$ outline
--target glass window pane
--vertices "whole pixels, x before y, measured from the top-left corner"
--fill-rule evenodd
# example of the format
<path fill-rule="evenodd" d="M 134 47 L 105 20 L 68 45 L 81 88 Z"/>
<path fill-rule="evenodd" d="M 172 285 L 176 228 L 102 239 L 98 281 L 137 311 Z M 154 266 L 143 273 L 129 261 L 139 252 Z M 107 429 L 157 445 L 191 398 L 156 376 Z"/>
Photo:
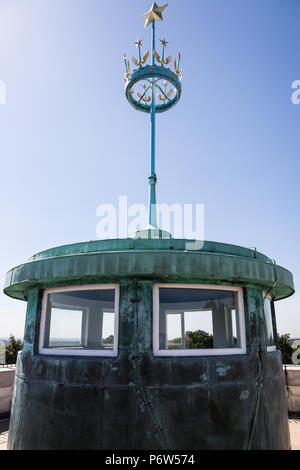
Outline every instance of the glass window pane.
<path fill-rule="evenodd" d="M 60 309 L 55 307 L 51 309 L 51 319 L 49 341 L 49 347 L 77 346 L 81 346 L 81 334 L 82 314 L 82 310 L 76 310 Z"/>
<path fill-rule="evenodd" d="M 271 302 L 269 298 L 264 299 L 264 313 L 266 325 L 267 342 L 267 346 L 274 346 L 274 337 L 273 328 L 272 317 L 271 306 Z"/>
<path fill-rule="evenodd" d="M 159 288 L 159 349 L 210 349 L 237 348 L 241 347 L 237 297 L 237 291 L 188 288 Z"/>
<path fill-rule="evenodd" d="M 61 291 L 48 294 L 45 323 L 43 347 L 48 348 L 73 349 L 89 349 L 93 350 L 110 349 L 114 349 L 115 335 L 115 310 L 115 289 L 95 289 L 93 290 Z"/>
<path fill-rule="evenodd" d="M 232 332 L 232 334 L 234 342 L 236 342 L 237 338 L 237 326 L 236 311 L 237 310 L 233 309 L 231 311 Z"/>
<path fill-rule="evenodd" d="M 115 316 L 114 312 L 103 312 L 103 316 L 102 337 L 102 343 L 106 349 L 111 348 L 113 347 L 114 341 L 114 326 Z"/>
<path fill-rule="evenodd" d="M 194 311 L 184 312 L 185 336 L 185 349 L 206 349 L 213 348 L 213 333 L 212 312 L 211 310 L 207 311 Z"/>
<path fill-rule="evenodd" d="M 206 311 L 204 310 L 202 311 L 192 311 L 184 312 L 185 326 L 185 332 L 190 331 L 194 332 L 202 328 L 210 334 L 213 334 L 212 311 L 210 310 Z"/>
<path fill-rule="evenodd" d="M 166 319 L 167 341 L 167 345 L 168 349 L 178 349 L 182 348 L 183 343 L 182 340 L 182 317 L 180 313 L 179 314 L 175 313 L 167 313 L 166 315 Z"/>

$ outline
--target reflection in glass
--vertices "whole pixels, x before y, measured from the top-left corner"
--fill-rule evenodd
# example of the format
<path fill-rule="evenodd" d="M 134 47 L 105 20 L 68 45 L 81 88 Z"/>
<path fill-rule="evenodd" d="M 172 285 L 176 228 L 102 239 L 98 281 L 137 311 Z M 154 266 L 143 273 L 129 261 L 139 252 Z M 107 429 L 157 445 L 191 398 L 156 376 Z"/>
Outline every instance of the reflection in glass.
<path fill-rule="evenodd" d="M 271 302 L 269 298 L 267 296 L 264 301 L 264 313 L 266 326 L 267 342 L 267 346 L 274 346 L 275 344 L 274 339 L 273 326 L 272 319 Z"/>
<path fill-rule="evenodd" d="M 96 290 L 78 290 L 52 293 L 47 295 L 47 304 L 44 335 L 43 342 L 43 348 L 78 349 L 113 349 L 115 338 L 115 289 L 98 289 Z"/>
<path fill-rule="evenodd" d="M 81 346 L 81 336 L 82 314 L 82 310 L 60 309 L 61 308 L 52 307 L 51 312 L 50 332 L 49 339 L 49 347 L 76 346 Z"/>
<path fill-rule="evenodd" d="M 105 311 L 103 312 L 102 333 L 102 344 L 106 349 L 109 348 L 113 347 L 114 341 L 114 331 L 115 313 L 113 312 Z"/>
<path fill-rule="evenodd" d="M 159 350 L 190 349 L 237 348 L 241 347 L 237 297 L 237 291 L 205 289 L 181 288 L 159 288 Z"/>

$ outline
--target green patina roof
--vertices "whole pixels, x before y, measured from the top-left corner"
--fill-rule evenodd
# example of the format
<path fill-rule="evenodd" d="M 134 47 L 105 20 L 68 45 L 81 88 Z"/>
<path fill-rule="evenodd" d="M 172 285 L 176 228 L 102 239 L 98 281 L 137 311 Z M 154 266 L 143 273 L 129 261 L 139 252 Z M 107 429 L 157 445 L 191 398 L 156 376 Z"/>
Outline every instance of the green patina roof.
<path fill-rule="evenodd" d="M 258 286 L 265 290 L 269 289 L 276 300 L 292 295 L 294 291 L 293 278 L 290 272 L 274 263 L 271 259 L 254 250 L 234 245 L 205 241 L 202 247 L 196 246 L 193 240 L 175 239 L 157 239 L 132 238 L 128 239 L 99 240 L 66 245 L 49 249 L 39 253 L 30 258 L 27 263 L 17 266 L 7 273 L 4 290 L 7 295 L 16 298 L 26 300 L 28 290 L 35 287 L 43 288 L 66 285 L 105 282 L 116 282 L 121 279 L 134 277 L 152 279 L 158 282 L 178 282 L 230 284 L 249 286 Z"/>
<path fill-rule="evenodd" d="M 124 239 L 98 240 L 65 245 L 48 249 L 38 253 L 31 257 L 28 261 L 33 261 L 61 256 L 98 252 L 109 252 L 118 251 L 137 250 L 148 251 L 165 250 L 196 251 L 228 254 L 263 260 L 272 262 L 271 259 L 255 250 L 235 245 L 209 241 L 204 241 L 202 247 L 197 249 L 196 243 L 192 249 L 187 249 L 194 240 L 166 238 L 149 239 L 139 238 L 128 238 Z"/>

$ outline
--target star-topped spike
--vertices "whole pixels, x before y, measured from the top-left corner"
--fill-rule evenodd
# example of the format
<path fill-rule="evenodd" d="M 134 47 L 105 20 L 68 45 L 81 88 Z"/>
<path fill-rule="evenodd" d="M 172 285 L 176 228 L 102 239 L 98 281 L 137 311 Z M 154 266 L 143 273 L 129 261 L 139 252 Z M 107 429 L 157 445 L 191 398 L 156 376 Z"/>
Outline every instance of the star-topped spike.
<path fill-rule="evenodd" d="M 174 64 L 175 73 L 168 66 L 172 60 L 172 55 L 166 56 L 166 49 L 168 42 L 164 36 L 160 36 L 158 43 L 161 51 L 156 48 L 156 37 L 155 30 L 157 25 L 155 23 L 163 20 L 162 14 L 168 5 L 166 4 L 160 6 L 153 2 L 151 8 L 141 17 L 145 19 L 145 27 L 151 25 L 151 52 L 148 50 L 142 53 L 143 41 L 139 36 L 134 44 L 138 52 L 138 58 L 132 57 L 133 69 L 131 73 L 129 61 L 124 56 L 125 66 L 125 81 L 126 79 L 125 92 L 126 98 L 133 107 L 150 115 L 150 158 L 149 195 L 149 208 L 148 213 L 149 219 L 149 226 L 156 229 L 158 225 L 156 210 L 156 185 L 157 179 L 155 169 L 155 131 L 156 113 L 161 113 L 166 111 L 175 105 L 180 99 L 182 87 L 180 83 L 182 75 L 180 64 L 180 54 L 176 58 Z M 147 61 L 151 58 L 151 65 L 146 65 Z"/>
<path fill-rule="evenodd" d="M 161 21 L 163 20 L 162 15 L 163 10 L 169 5 L 167 4 L 159 7 L 154 1 L 150 10 L 142 16 L 142 17 L 146 19 L 145 26 L 146 27 L 154 21 L 158 21 L 157 20 Z"/>
<path fill-rule="evenodd" d="M 141 48 L 142 42 L 143 40 L 139 38 L 137 38 L 137 42 L 136 40 L 135 44 L 138 49 L 139 55 L 139 61 L 137 61 L 141 64 L 142 64 L 141 53 Z"/>
<path fill-rule="evenodd" d="M 166 38 L 162 39 L 159 39 L 161 43 L 161 45 L 166 47 L 168 43 L 165 39 Z"/>
<path fill-rule="evenodd" d="M 165 39 L 164 37 L 164 39 L 160 39 L 160 40 L 162 47 L 162 62 L 159 62 L 163 64 L 164 62 L 164 57 L 165 47 L 166 47 L 168 43 Z"/>
<path fill-rule="evenodd" d="M 140 47 L 142 44 L 143 39 L 137 38 L 137 40 L 134 44 L 137 46 L 135 47 Z"/>

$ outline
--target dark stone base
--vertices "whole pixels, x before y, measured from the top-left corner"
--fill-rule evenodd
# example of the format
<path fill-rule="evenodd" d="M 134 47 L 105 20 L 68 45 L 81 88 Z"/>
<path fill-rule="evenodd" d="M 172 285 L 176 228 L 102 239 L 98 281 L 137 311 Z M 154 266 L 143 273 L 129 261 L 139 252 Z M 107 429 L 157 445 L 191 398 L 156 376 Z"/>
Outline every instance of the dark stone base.
<path fill-rule="evenodd" d="M 256 406 L 256 379 L 258 372 L 257 356 L 166 358 L 154 358 L 150 352 L 135 356 L 130 351 L 123 351 L 118 358 L 97 359 L 75 358 L 53 358 L 24 354 L 19 356 L 8 444 L 8 449 L 72 449 L 115 449 L 122 450 L 187 449 L 196 450 L 247 449 Z M 287 409 L 280 354 L 276 352 L 266 355 L 264 383 L 251 449 L 290 449 Z"/>

